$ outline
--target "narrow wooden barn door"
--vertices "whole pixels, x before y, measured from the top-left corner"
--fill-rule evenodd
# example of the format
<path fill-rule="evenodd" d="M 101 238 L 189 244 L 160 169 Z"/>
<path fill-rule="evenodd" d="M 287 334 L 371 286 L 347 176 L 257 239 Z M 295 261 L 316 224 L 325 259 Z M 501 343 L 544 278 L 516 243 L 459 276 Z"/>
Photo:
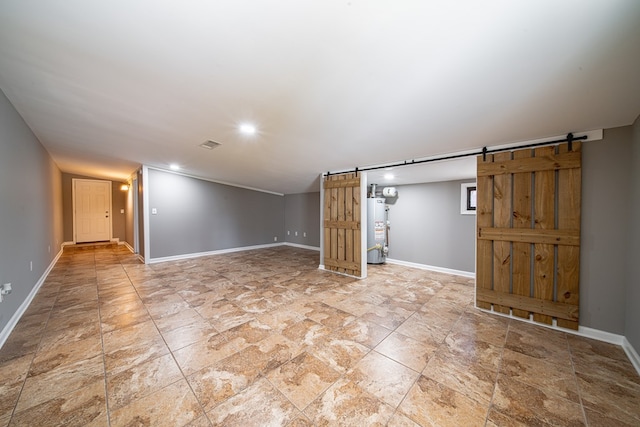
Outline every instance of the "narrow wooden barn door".
<path fill-rule="evenodd" d="M 323 263 L 326 269 L 358 277 L 362 275 L 361 266 L 362 255 L 361 234 L 361 193 L 360 189 L 361 179 L 354 173 L 334 175 L 326 177 L 323 185 L 324 189 L 324 250 Z"/>
<path fill-rule="evenodd" d="M 568 144 L 502 153 L 478 157 L 477 182 L 477 255 L 476 302 L 479 307 L 528 319 L 532 315 L 534 321 L 551 325 L 555 318 L 558 326 L 578 330 L 579 310 L 579 273 L 581 170 L 581 147 L 579 142 L 573 142 L 570 150 Z"/>

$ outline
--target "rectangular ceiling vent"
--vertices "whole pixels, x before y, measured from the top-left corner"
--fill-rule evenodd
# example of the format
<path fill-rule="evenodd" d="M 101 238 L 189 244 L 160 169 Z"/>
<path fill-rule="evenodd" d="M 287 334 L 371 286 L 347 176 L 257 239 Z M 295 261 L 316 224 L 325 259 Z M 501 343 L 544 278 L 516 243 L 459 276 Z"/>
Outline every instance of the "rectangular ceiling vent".
<path fill-rule="evenodd" d="M 202 147 L 206 149 L 211 150 L 221 145 L 222 144 L 211 140 L 208 140 L 201 144 L 200 143 L 200 147 Z"/>

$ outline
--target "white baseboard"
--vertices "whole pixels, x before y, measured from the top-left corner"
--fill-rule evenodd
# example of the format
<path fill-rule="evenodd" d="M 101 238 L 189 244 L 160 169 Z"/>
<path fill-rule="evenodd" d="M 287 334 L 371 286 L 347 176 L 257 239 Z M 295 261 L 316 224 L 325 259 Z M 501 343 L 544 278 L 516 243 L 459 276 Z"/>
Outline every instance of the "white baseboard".
<path fill-rule="evenodd" d="M 532 320 L 522 318 L 508 314 L 499 313 L 492 310 L 487 310 L 476 306 L 477 309 L 485 312 L 538 326 L 592 339 L 616 345 L 621 346 L 629 358 L 634 367 L 640 376 L 640 357 L 634 348 L 628 341 L 625 336 L 583 326 L 579 326 L 577 331 L 570 329 L 562 328 L 557 326 L 554 319 L 553 325 L 548 325 L 536 322 Z"/>
<path fill-rule="evenodd" d="M 635 349 L 627 339 L 626 337 L 623 337 L 622 347 L 632 363 L 639 375 L 640 375 L 640 357 Z"/>
<path fill-rule="evenodd" d="M 124 242 L 118 244 L 124 245 L 131 253 L 135 253 L 134 249 L 128 242 L 124 241 Z"/>
<path fill-rule="evenodd" d="M 288 242 L 284 242 L 283 244 L 284 246 L 288 246 L 305 249 L 316 251 L 320 252 L 320 247 L 311 246 Z"/>
<path fill-rule="evenodd" d="M 431 271 L 450 274 L 471 278 L 475 278 L 475 272 L 470 272 L 452 269 L 434 266 L 404 261 L 395 259 L 387 258 L 386 260 L 388 263 L 393 264 L 415 268 Z"/>
<path fill-rule="evenodd" d="M 363 279 L 367 278 L 365 277 L 361 277 L 348 274 L 336 271 L 326 269 L 324 265 L 320 265 L 319 268 L 321 270 L 327 271 L 327 272 L 344 276 L 360 280 Z"/>
<path fill-rule="evenodd" d="M 624 336 L 603 331 L 587 327 L 579 326 L 578 331 L 576 332 L 572 330 L 567 330 L 563 328 L 558 328 L 558 329 L 566 332 L 601 341 L 617 345 L 622 346 L 625 339 Z"/>
<path fill-rule="evenodd" d="M 0 333 L 0 348 L 2 348 L 11 333 L 19 321 L 26 311 L 30 304 L 45 281 L 48 275 L 55 265 L 63 253 L 63 247 L 69 243 L 65 241 L 61 246 L 60 250 L 47 268 L 41 276 L 26 298 L 19 307 Z"/>
<path fill-rule="evenodd" d="M 267 244 L 233 248 L 211 251 L 195 253 L 184 254 L 173 256 L 154 258 L 149 258 L 148 263 L 151 264 L 163 262 L 181 260 L 201 257 L 215 255 L 231 253 L 251 250 L 269 248 L 278 247 L 283 245 L 283 243 L 274 243 L 272 244 Z"/>
<path fill-rule="evenodd" d="M 67 242 L 63 242 L 61 246 L 65 247 L 63 246 L 75 245 L 75 242 L 71 241 L 65 241 Z"/>

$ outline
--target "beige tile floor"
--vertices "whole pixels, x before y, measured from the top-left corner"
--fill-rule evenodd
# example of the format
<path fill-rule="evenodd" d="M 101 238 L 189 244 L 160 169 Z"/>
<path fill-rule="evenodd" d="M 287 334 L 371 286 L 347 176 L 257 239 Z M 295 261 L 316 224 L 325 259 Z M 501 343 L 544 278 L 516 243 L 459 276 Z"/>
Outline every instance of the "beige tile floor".
<path fill-rule="evenodd" d="M 640 426 L 640 379 L 620 347 L 484 313 L 473 307 L 473 280 L 390 265 L 370 267 L 367 280 L 357 280 L 317 270 L 317 252 L 283 247 L 144 266 L 123 247 L 105 246 L 66 250 L 0 352 L 0 426 L 94 425 L 99 426 L 167 425 L 300 426 L 318 425 L 459 426 L 626 426 Z"/>

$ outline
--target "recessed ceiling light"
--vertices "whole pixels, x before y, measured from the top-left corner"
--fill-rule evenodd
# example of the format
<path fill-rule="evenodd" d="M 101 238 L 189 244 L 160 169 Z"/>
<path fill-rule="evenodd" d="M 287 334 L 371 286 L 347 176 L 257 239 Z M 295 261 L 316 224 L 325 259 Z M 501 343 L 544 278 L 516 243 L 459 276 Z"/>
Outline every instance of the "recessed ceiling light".
<path fill-rule="evenodd" d="M 249 123 L 243 123 L 245 124 L 241 124 L 239 128 L 240 132 L 246 135 L 254 135 L 257 131 L 255 126 Z"/>
<path fill-rule="evenodd" d="M 394 179 L 395 175 L 391 173 L 387 173 L 383 175 L 386 180 L 390 180 Z"/>
<path fill-rule="evenodd" d="M 169 165 L 170 169 L 176 171 L 180 169 L 180 166 L 177 164 L 174 163 Z"/>

